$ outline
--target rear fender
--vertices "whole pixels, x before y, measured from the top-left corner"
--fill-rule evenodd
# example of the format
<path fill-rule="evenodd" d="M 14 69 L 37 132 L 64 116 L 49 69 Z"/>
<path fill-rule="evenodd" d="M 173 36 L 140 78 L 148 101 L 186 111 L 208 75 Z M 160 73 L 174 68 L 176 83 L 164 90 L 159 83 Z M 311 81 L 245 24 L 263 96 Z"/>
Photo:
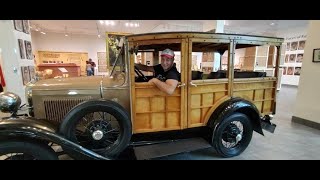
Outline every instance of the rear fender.
<path fill-rule="evenodd" d="M 241 98 L 233 98 L 227 101 L 226 101 L 219 106 L 214 112 L 211 116 L 207 124 L 207 126 L 211 128 L 209 129 L 215 130 L 222 120 L 236 112 L 239 112 L 244 114 L 248 116 L 250 119 L 253 126 L 253 130 L 262 135 L 264 135 L 261 124 L 260 120 L 261 118 L 260 113 L 257 109 L 255 105 L 251 102 Z"/>

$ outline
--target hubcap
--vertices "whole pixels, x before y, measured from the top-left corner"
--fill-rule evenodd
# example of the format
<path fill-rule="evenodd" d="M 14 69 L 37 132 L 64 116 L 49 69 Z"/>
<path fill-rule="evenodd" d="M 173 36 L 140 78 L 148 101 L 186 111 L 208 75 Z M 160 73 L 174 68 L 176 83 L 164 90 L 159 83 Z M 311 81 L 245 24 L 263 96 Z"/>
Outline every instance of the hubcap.
<path fill-rule="evenodd" d="M 236 142 L 238 142 L 242 139 L 242 135 L 240 134 L 239 133 L 236 137 Z"/>
<path fill-rule="evenodd" d="M 240 143 L 243 137 L 243 127 L 241 123 L 239 124 L 235 122 L 236 123 L 231 122 L 226 128 L 223 133 L 222 136 L 222 141 L 223 145 L 227 148 L 232 148 L 238 145 L 239 141 Z M 240 125 L 239 127 L 237 126 Z"/>
<path fill-rule="evenodd" d="M 101 140 L 103 137 L 103 132 L 101 130 L 97 130 L 92 133 L 92 138 L 95 140 Z"/>

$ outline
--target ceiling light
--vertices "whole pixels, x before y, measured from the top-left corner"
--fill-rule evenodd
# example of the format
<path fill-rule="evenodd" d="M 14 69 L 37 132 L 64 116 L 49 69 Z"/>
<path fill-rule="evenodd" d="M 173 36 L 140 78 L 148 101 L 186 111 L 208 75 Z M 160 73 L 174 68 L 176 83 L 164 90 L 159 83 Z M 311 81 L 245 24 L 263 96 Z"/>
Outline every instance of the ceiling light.
<path fill-rule="evenodd" d="M 129 26 L 129 23 L 125 23 L 125 26 Z"/>
<path fill-rule="evenodd" d="M 115 22 L 114 21 L 110 21 L 110 23 L 113 27 L 115 24 Z"/>
<path fill-rule="evenodd" d="M 35 31 L 39 31 L 40 30 L 36 28 Z"/>
<path fill-rule="evenodd" d="M 47 34 L 45 32 L 41 31 L 42 34 Z"/>
<path fill-rule="evenodd" d="M 104 21 L 102 20 L 100 20 L 100 24 L 104 24 Z"/>
<path fill-rule="evenodd" d="M 102 37 L 100 36 L 102 35 L 98 34 L 98 38 Z"/>
<path fill-rule="evenodd" d="M 66 38 L 68 35 L 69 34 L 65 34 Z"/>
<path fill-rule="evenodd" d="M 273 23 L 270 23 L 271 26 L 275 25 L 275 23 L 271 22 Z"/>

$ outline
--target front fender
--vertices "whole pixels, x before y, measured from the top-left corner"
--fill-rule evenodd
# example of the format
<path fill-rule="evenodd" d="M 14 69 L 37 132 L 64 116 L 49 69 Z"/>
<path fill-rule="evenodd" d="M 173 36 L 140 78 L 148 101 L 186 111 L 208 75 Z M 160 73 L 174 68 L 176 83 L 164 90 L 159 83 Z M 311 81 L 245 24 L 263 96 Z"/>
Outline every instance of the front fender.
<path fill-rule="evenodd" d="M 237 112 L 243 113 L 249 117 L 253 125 L 253 130 L 262 135 L 264 135 L 262 129 L 261 123 L 260 120 L 261 118 L 260 113 L 254 104 L 251 102 L 241 98 L 233 98 L 227 101 L 226 101 L 219 106 L 214 112 L 211 116 L 209 121 L 208 122 L 207 126 L 211 128 L 213 130 L 215 130 L 222 120 L 234 113 Z"/>
<path fill-rule="evenodd" d="M 12 118 L 4 119 L 0 120 L 0 137 L 8 139 L 8 138 L 12 138 L 29 139 L 33 140 L 37 139 L 55 143 L 63 147 L 66 147 L 71 150 L 75 153 L 80 153 L 91 159 L 107 160 L 109 159 L 99 155 L 94 152 L 84 148 L 81 146 L 68 140 L 61 136 L 56 133 L 57 127 L 49 123 L 44 120 L 36 119 L 28 117 L 23 117 L 19 118 Z"/>

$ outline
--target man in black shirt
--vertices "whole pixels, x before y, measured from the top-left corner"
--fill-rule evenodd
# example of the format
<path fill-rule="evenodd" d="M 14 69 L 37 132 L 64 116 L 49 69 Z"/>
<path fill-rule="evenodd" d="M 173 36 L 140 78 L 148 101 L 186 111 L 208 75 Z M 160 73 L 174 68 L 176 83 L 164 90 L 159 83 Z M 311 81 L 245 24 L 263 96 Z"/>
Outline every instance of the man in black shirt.
<path fill-rule="evenodd" d="M 155 66 L 148 66 L 140 64 L 135 64 L 136 67 L 141 70 L 146 71 L 150 71 L 155 73 L 155 78 L 152 78 L 148 83 L 156 85 L 160 90 L 170 95 L 172 94 L 177 86 L 180 79 L 180 75 L 176 68 L 174 64 L 174 56 L 175 56 L 174 52 L 170 49 L 166 49 L 162 51 L 161 56 L 161 64 L 159 64 Z"/>

